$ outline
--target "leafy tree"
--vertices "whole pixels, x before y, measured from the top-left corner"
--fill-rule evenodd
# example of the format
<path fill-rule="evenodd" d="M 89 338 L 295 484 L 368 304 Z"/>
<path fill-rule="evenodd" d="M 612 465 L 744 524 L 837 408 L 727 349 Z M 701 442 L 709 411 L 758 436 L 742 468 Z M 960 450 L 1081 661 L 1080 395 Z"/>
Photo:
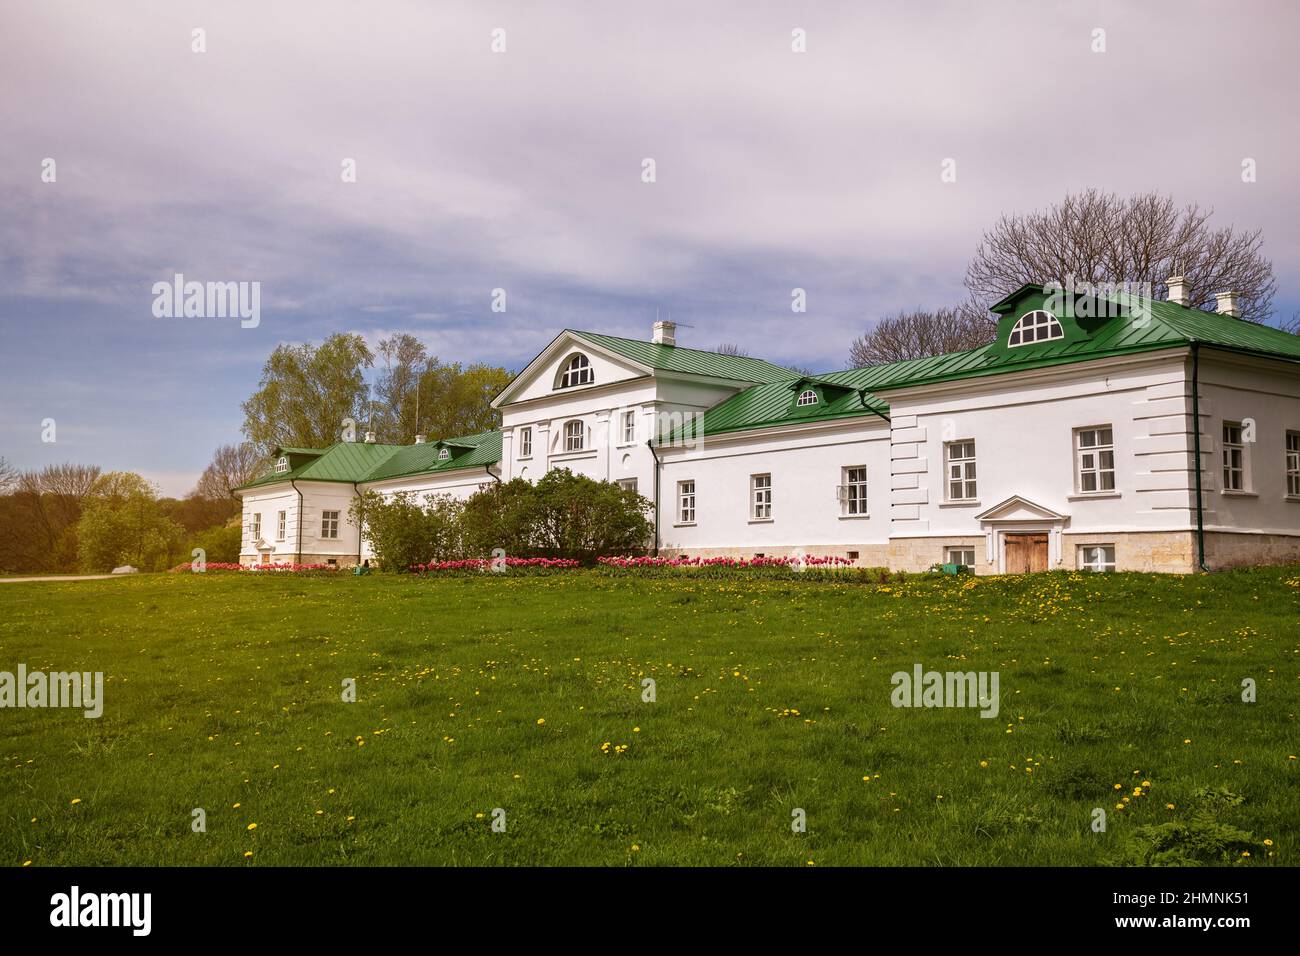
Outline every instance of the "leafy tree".
<path fill-rule="evenodd" d="M 157 570 L 170 566 L 172 559 L 179 556 L 184 533 L 182 528 L 163 513 L 159 503 L 156 488 L 136 474 L 127 472 L 112 472 L 101 476 L 86 499 L 83 513 L 77 524 L 77 540 L 79 561 L 83 570 L 102 573 L 122 564 L 129 564 L 143 570 Z"/>
<path fill-rule="evenodd" d="M 933 312 L 918 310 L 900 313 L 880 320 L 862 336 L 855 340 L 850 347 L 850 361 L 855 368 L 949 353 L 977 347 L 991 341 L 997 328 L 995 324 L 983 318 L 971 306 L 954 309 L 942 308 Z"/>
<path fill-rule="evenodd" d="M 0 497 L 0 567 L 14 571 L 69 571 L 78 566 L 75 527 L 81 515 L 84 499 L 101 472 L 98 467 L 66 463 L 47 466 L 41 470 L 21 473 L 10 487 L 9 493 Z"/>
<path fill-rule="evenodd" d="M 275 446 L 325 447 L 339 440 L 346 418 L 362 421 L 369 394 L 363 371 L 373 365 L 373 355 L 361 335 L 337 333 L 330 336 L 317 348 L 310 344 L 278 346 L 265 363 L 259 388 L 242 406 L 245 417 L 243 431 L 263 456 Z"/>
<path fill-rule="evenodd" d="M 353 500 L 350 512 L 352 519 L 361 526 L 363 537 L 371 546 L 381 567 L 386 570 L 405 572 L 413 565 L 458 557 L 461 553 L 461 536 L 460 519 L 463 503 L 447 495 L 417 495 L 410 491 L 386 497 L 370 490 Z"/>
<path fill-rule="evenodd" d="M 395 444 L 411 444 L 418 433 L 444 438 L 486 431 L 500 425 L 500 416 L 490 405 L 491 400 L 508 384 L 512 376 L 506 369 L 482 364 L 465 367 L 458 363 L 445 364 L 429 355 L 423 343 L 407 333 L 398 333 L 380 341 L 377 352 L 383 363 L 374 387 L 375 403 L 373 426 L 380 441 Z"/>
<path fill-rule="evenodd" d="M 184 557 L 190 557 L 193 549 L 202 548 L 207 562 L 238 563 L 242 541 L 242 529 L 239 523 L 210 527 L 193 536 Z"/>

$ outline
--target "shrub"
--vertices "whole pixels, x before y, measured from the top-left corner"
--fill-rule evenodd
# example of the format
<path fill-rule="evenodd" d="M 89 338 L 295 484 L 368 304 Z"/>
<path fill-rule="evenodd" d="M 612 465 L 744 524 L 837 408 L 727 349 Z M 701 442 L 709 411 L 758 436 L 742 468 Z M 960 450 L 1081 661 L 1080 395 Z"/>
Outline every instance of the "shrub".
<path fill-rule="evenodd" d="M 369 490 L 354 501 L 350 510 L 352 520 L 361 525 L 364 539 L 369 543 L 381 567 L 387 570 L 405 571 L 414 565 L 459 557 L 462 553 L 461 519 L 464 508 L 463 503 L 447 495 L 430 495 L 418 496 L 411 491 L 385 496 Z"/>

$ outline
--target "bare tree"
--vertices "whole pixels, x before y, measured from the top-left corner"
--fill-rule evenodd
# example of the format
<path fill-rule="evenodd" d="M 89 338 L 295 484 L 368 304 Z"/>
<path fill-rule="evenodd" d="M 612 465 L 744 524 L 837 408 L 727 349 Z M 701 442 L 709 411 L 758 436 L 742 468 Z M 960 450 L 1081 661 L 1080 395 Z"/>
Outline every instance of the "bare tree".
<path fill-rule="evenodd" d="M 1124 197 L 1091 189 L 1071 195 L 1045 211 L 1002 217 L 991 230 L 986 231 L 967 269 L 965 284 L 976 301 L 985 308 L 1023 284 L 1050 281 L 1084 283 L 1149 283 L 1156 299 L 1167 295 L 1165 280 L 1175 274 L 1187 278 L 1193 307 L 1214 310 L 1216 292 L 1235 291 L 1242 294 L 1242 318 L 1261 323 L 1269 317 L 1276 286 L 1271 262 L 1262 256 L 1261 230 L 1238 233 L 1233 227 L 1213 228 L 1209 222 L 1214 210 L 1203 210 L 1194 204 L 1178 209 L 1171 198 L 1154 192 Z"/>
<path fill-rule="evenodd" d="M 234 499 L 233 489 L 247 483 L 257 476 L 263 458 L 253 443 L 248 441 L 237 444 L 222 445 L 215 450 L 211 463 L 207 466 L 198 481 L 194 494 L 205 499 L 216 500 Z"/>
<path fill-rule="evenodd" d="M 16 467 L 12 466 L 4 457 L 0 456 L 0 494 L 5 494 L 17 483 L 19 476 L 19 472 Z"/>
<path fill-rule="evenodd" d="M 737 357 L 751 357 L 749 352 L 738 345 L 733 343 L 723 343 L 715 347 L 714 352 L 718 354 Z"/>
<path fill-rule="evenodd" d="M 850 360 L 855 368 L 949 353 L 977 347 L 992 340 L 997 326 L 973 307 L 962 306 L 957 308 L 941 308 L 933 312 L 917 309 L 881 319 L 850 346 Z"/>

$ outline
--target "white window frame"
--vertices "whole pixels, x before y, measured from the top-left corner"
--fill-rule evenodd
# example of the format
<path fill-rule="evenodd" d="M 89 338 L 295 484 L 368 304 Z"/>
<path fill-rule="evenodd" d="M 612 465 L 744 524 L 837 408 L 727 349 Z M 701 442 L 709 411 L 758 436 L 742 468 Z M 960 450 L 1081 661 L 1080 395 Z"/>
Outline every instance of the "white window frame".
<path fill-rule="evenodd" d="M 696 482 L 692 479 L 677 481 L 677 524 L 684 525 L 693 525 L 696 521 Z"/>
<path fill-rule="evenodd" d="M 1116 485 L 1114 434 L 1112 425 L 1099 425 L 1075 429 L 1075 440 L 1076 492 L 1081 495 L 1114 493 Z M 1109 454 L 1109 467 L 1104 463 Z M 1093 444 L 1084 444 L 1090 437 Z"/>
<path fill-rule="evenodd" d="M 1116 570 L 1115 555 L 1115 548 L 1114 544 L 1099 543 L 1097 544 L 1081 544 L 1077 546 L 1077 565 L 1079 569 L 1097 572 L 1112 572 Z"/>
<path fill-rule="evenodd" d="M 638 482 L 636 478 L 623 478 L 617 480 L 617 483 L 620 488 L 627 491 L 638 492 Z"/>
<path fill-rule="evenodd" d="M 634 410 L 630 410 L 623 413 L 623 444 L 634 444 L 636 440 L 636 414 Z"/>
<path fill-rule="evenodd" d="M 1025 313 L 1017 320 L 1008 337 L 1008 346 L 1013 348 L 1040 342 L 1062 339 L 1064 335 L 1063 328 L 1057 318 L 1049 312 L 1039 309 Z"/>
<path fill-rule="evenodd" d="M 582 420 L 574 419 L 566 422 L 563 430 L 564 452 L 570 452 L 581 451 L 585 449 L 586 426 Z"/>
<path fill-rule="evenodd" d="M 261 538 L 261 513 L 252 513 L 251 534 L 254 540 Z"/>
<path fill-rule="evenodd" d="M 450 451 L 448 447 L 444 447 L 439 450 L 437 458 L 439 462 L 450 460 Z"/>
<path fill-rule="evenodd" d="M 339 529 L 340 511 L 336 510 L 323 510 L 321 513 L 321 538 L 327 540 L 337 540 L 339 536 Z"/>
<path fill-rule="evenodd" d="M 811 389 L 806 389 L 797 397 L 796 406 L 809 406 L 817 404 L 818 400 L 816 392 Z"/>
<path fill-rule="evenodd" d="M 946 547 L 944 554 L 946 564 L 956 564 L 974 569 L 976 549 L 975 545 L 952 545 Z M 970 558 L 969 562 L 963 559 L 955 560 L 954 556 L 961 558 L 968 554 Z"/>
<path fill-rule="evenodd" d="M 594 383 L 594 370 L 587 356 L 582 353 L 575 353 L 566 361 L 561 376 L 560 388 L 570 388 Z"/>
<path fill-rule="evenodd" d="M 1221 470 L 1222 490 L 1228 492 L 1244 492 L 1248 490 L 1249 474 L 1246 447 L 1243 437 L 1244 430 L 1242 423 L 1224 420 L 1222 424 L 1221 433 Z M 1235 431 L 1235 441 L 1229 439 Z"/>
<path fill-rule="evenodd" d="M 286 473 L 290 470 L 289 460 L 287 456 L 283 455 L 277 459 L 275 466 L 275 473 L 279 474 Z"/>
<path fill-rule="evenodd" d="M 1292 430 L 1286 430 L 1284 438 L 1284 463 L 1287 496 L 1300 498 L 1300 431 Z"/>
<path fill-rule="evenodd" d="M 277 540 L 281 541 L 285 540 L 287 519 L 287 510 L 279 510 L 277 518 Z"/>
<path fill-rule="evenodd" d="M 977 447 L 974 439 L 963 439 L 944 443 L 944 484 L 945 502 L 968 502 L 978 500 L 977 461 Z M 952 495 L 953 484 L 960 485 L 961 496 Z M 969 455 L 954 456 L 954 451 L 964 451 L 969 444 Z M 956 474 L 953 467 L 957 468 Z"/>
<path fill-rule="evenodd" d="M 772 492 L 772 478 L 771 473 L 759 473 L 750 475 L 749 485 L 750 521 L 773 521 Z"/>
<path fill-rule="evenodd" d="M 532 454 L 532 426 L 521 427 L 520 434 L 520 451 L 519 458 L 524 459 L 531 458 Z"/>
<path fill-rule="evenodd" d="M 864 464 L 841 467 L 841 483 L 838 489 L 838 499 L 841 505 L 841 517 L 866 517 L 868 513 L 868 482 L 867 469 Z"/>

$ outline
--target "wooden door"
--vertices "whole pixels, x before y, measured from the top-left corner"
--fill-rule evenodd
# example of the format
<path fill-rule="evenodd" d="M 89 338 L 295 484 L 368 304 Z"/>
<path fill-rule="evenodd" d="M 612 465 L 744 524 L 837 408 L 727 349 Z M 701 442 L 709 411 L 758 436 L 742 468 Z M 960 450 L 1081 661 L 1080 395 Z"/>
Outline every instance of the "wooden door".
<path fill-rule="evenodd" d="M 1036 534 L 1008 534 L 1004 536 L 1005 558 L 1005 573 L 1022 573 L 1046 571 L 1048 564 L 1048 536 L 1044 533 Z"/>

